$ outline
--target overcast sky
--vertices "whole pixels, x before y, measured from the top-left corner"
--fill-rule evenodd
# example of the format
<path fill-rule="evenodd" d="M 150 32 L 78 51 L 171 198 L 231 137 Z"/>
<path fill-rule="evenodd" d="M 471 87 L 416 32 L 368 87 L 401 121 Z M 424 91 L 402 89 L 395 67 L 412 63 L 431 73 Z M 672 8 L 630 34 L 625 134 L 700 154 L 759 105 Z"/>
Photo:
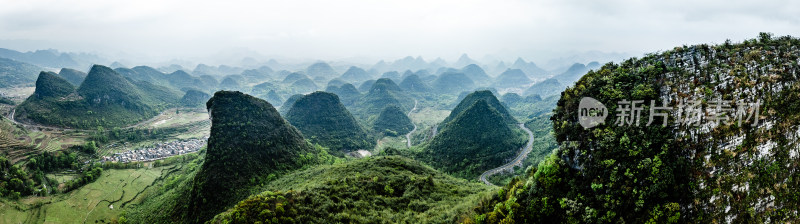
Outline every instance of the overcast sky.
<path fill-rule="evenodd" d="M 800 1 L 697 1 L 571 1 L 567 0 L 537 1 L 449 1 L 413 0 L 391 1 L 331 1 L 327 0 L 277 1 L 182 1 L 146 0 L 128 1 L 86 0 L 76 1 L 0 0 L 0 47 L 23 50 L 55 48 L 64 51 L 96 52 L 108 55 L 127 55 L 159 59 L 204 57 L 222 52 L 255 52 L 269 57 L 310 58 L 326 60 L 339 60 L 349 58 L 395 59 L 409 55 L 433 59 L 439 56 L 451 62 L 464 52 L 478 60 L 489 54 L 508 61 L 520 56 L 529 60 L 540 61 L 591 51 L 618 52 L 634 55 L 668 49 L 677 45 L 701 43 L 720 43 L 727 39 L 735 41 L 756 37 L 761 30 L 781 35 L 800 36 Z"/>

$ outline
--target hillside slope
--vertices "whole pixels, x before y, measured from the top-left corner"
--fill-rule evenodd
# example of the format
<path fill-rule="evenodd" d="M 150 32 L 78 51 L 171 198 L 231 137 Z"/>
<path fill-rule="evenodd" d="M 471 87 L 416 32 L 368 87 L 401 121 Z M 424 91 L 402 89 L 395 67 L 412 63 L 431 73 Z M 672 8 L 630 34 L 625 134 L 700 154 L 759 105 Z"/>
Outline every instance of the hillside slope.
<path fill-rule="evenodd" d="M 512 130 L 513 125 L 509 125 L 503 115 L 483 99 L 479 99 L 463 111 L 459 113 L 424 147 L 423 160 L 429 161 L 432 166 L 459 177 L 472 179 L 476 177 L 482 172 L 503 164 L 505 160 L 513 157 L 515 153 L 525 142 L 525 138 L 520 131 Z"/>
<path fill-rule="evenodd" d="M 339 100 L 335 94 L 319 91 L 304 96 L 296 101 L 289 110 L 286 115 L 286 120 L 299 129 L 302 133 L 304 137 L 309 139 L 312 143 L 316 143 L 328 147 L 333 151 L 352 151 L 362 149 L 371 149 L 374 145 L 373 141 L 368 138 L 366 133 L 350 113 Z"/>
<path fill-rule="evenodd" d="M 204 222 L 234 203 L 248 195 L 248 189 L 256 186 L 273 176 L 295 169 L 312 162 L 306 155 L 315 152 L 313 147 L 304 140 L 300 132 L 283 119 L 272 105 L 263 100 L 238 92 L 218 91 L 206 104 L 211 117 L 212 125 L 205 160 L 195 177 L 191 193 L 192 200 L 189 205 L 189 217 L 195 218 L 190 222 Z"/>
<path fill-rule="evenodd" d="M 733 44 L 681 46 L 664 52 L 627 60 L 620 64 L 608 64 L 583 76 L 575 85 L 564 92 L 552 117 L 555 136 L 561 147 L 536 168 L 532 168 L 525 179 L 513 182 L 506 187 L 509 193 L 490 203 L 504 202 L 520 205 L 507 208 L 478 208 L 487 223 L 509 222 L 544 222 L 711 223 L 794 223 L 799 221 L 800 198 L 793 186 L 800 185 L 798 167 L 800 118 L 797 112 L 800 107 L 800 84 L 798 80 L 800 52 L 800 39 L 789 37 L 774 38 L 763 32 L 759 38 Z M 591 96 L 607 106 L 609 111 L 626 110 L 619 104 L 623 100 L 643 100 L 647 104 L 640 117 L 626 120 L 628 125 L 616 125 L 616 115 L 609 115 L 605 123 L 591 129 L 582 128 L 578 119 L 578 105 L 584 96 Z M 657 116 L 649 127 L 649 100 L 657 100 L 659 108 L 661 99 L 666 99 L 666 106 L 677 109 L 655 112 L 668 114 L 667 125 L 662 127 L 663 116 Z"/>
<path fill-rule="evenodd" d="M 322 166 L 288 175 L 268 184 L 265 191 L 240 202 L 232 209 L 215 217 L 212 223 L 254 223 L 264 220 L 281 223 L 455 223 L 461 218 L 459 214 L 467 211 L 487 191 L 487 187 L 443 174 L 416 161 L 402 157 L 392 156 L 380 156 L 367 158 L 334 165 Z"/>

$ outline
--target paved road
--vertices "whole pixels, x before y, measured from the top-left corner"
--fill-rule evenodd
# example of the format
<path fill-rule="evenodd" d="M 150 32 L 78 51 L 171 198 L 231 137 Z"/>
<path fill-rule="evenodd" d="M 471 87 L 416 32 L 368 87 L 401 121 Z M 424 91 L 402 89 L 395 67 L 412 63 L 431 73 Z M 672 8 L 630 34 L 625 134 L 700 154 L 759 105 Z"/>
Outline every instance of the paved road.
<path fill-rule="evenodd" d="M 407 147 L 410 148 L 411 146 L 411 141 L 410 137 L 413 132 L 416 131 L 417 127 L 417 125 L 413 123 L 413 120 L 412 123 L 414 126 L 414 128 L 408 133 L 405 136 L 407 140 Z M 417 109 L 417 106 L 418 102 L 415 98 L 415 104 L 413 108 L 408 112 L 407 116 L 411 117 L 410 116 L 413 111 Z"/>
<path fill-rule="evenodd" d="M 520 152 L 515 159 L 499 167 L 491 169 L 485 172 L 480 176 L 480 180 L 487 185 L 492 186 L 496 186 L 485 179 L 488 178 L 487 177 L 498 173 L 507 170 L 513 170 L 513 167 L 520 165 L 522 162 L 532 150 L 532 144 L 534 140 L 533 133 L 526 127 L 522 123 L 518 125 L 528 134 L 529 139 L 524 148 L 520 148 Z"/>

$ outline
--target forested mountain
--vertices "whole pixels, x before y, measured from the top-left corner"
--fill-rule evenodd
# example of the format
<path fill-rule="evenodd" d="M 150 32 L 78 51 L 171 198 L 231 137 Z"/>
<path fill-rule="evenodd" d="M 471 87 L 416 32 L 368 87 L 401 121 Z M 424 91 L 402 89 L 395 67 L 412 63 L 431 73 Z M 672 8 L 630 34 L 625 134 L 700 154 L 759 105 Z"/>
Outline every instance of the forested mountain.
<path fill-rule="evenodd" d="M 339 96 L 341 102 L 346 106 L 350 106 L 354 104 L 357 100 L 361 98 L 361 92 L 360 94 L 353 84 L 347 83 L 340 86 L 328 86 L 325 91 L 328 92 L 333 93 Z"/>
<path fill-rule="evenodd" d="M 99 126 L 108 127 L 118 127 L 134 123 L 156 115 L 161 110 L 178 102 L 180 93 L 145 82 L 137 82 L 129 80 L 107 67 L 99 65 L 94 65 L 84 81 L 72 97 L 62 97 L 72 87 L 67 81 L 52 74 L 42 76 L 41 88 L 44 93 L 58 89 L 59 97 L 47 97 L 43 98 L 31 96 L 17 108 L 17 117 L 22 120 L 29 120 L 37 123 L 62 127 L 85 128 L 93 129 Z M 52 96 L 46 93 L 45 96 Z"/>
<path fill-rule="evenodd" d="M 411 131 L 415 127 L 411 120 L 401 108 L 395 105 L 393 105 L 385 108 L 376 119 L 373 124 L 373 130 L 388 136 L 395 136 L 404 135 Z"/>
<path fill-rule="evenodd" d="M 87 76 L 87 73 L 73 69 L 67 68 L 62 68 L 58 74 L 61 78 L 63 78 L 68 81 L 68 82 L 74 86 L 79 86 Z"/>
<path fill-rule="evenodd" d="M 40 74 L 36 82 L 36 88 L 34 94 L 31 96 L 40 99 L 48 99 L 59 100 L 60 98 L 64 98 L 75 92 L 75 88 L 66 80 L 60 77 L 56 74 L 52 72 L 46 72 L 42 71 Z"/>
<path fill-rule="evenodd" d="M 494 86 L 500 88 L 519 87 L 524 86 L 532 82 L 528 76 L 522 70 L 518 69 L 508 69 L 495 78 Z"/>
<path fill-rule="evenodd" d="M 296 127 L 302 132 L 303 136 L 313 143 L 328 147 L 333 151 L 353 151 L 361 149 L 371 149 L 374 145 L 374 141 L 368 138 L 367 134 L 340 101 L 337 95 L 330 93 L 318 91 L 304 96 L 296 101 L 289 110 L 286 115 L 286 120 Z"/>
<path fill-rule="evenodd" d="M 279 112 L 284 116 L 285 116 L 297 100 L 303 97 L 305 95 L 301 94 L 294 94 L 288 98 L 282 103 Z"/>
<path fill-rule="evenodd" d="M 290 88 L 296 93 L 307 93 L 315 91 L 319 88 L 313 80 L 307 78 L 303 78 L 294 82 L 290 85 Z"/>
<path fill-rule="evenodd" d="M 365 94 L 362 97 L 355 105 L 356 111 L 360 116 L 365 117 L 373 116 L 377 115 L 385 108 L 392 105 L 398 106 L 403 110 L 410 109 L 410 107 L 413 102 L 400 88 L 399 86 L 390 79 L 386 78 L 381 78 L 374 83 L 369 91 Z"/>
<path fill-rule="evenodd" d="M 207 101 L 211 96 L 208 94 L 198 90 L 192 89 L 187 91 L 181 99 L 180 102 L 181 105 L 187 107 L 200 107 L 204 106 Z"/>
<path fill-rule="evenodd" d="M 541 97 L 547 97 L 559 94 L 567 87 L 554 78 L 550 78 L 534 84 L 526 90 L 525 89 L 524 96 L 534 95 L 538 95 Z"/>
<path fill-rule="evenodd" d="M 54 50 L 40 50 L 25 52 L 21 52 L 4 48 L 0 48 L 0 57 L 36 65 L 44 67 L 57 68 L 70 67 L 72 68 L 79 67 L 80 64 L 74 59 L 72 55 Z"/>
<path fill-rule="evenodd" d="M 337 87 L 345 84 L 348 83 L 338 77 L 327 82 L 326 87 L 326 88 L 330 86 L 335 86 Z"/>
<path fill-rule="evenodd" d="M 510 69 L 518 69 L 522 71 L 522 72 L 527 75 L 531 77 L 528 78 L 532 78 L 541 77 L 547 75 L 547 71 L 537 66 L 535 63 L 531 62 L 527 62 L 523 59 L 521 58 L 517 58 L 517 59 L 512 65 L 507 68 Z"/>
<path fill-rule="evenodd" d="M 369 74 L 363 69 L 355 66 L 351 66 L 346 72 L 341 75 L 340 79 L 350 82 L 356 83 L 359 82 L 367 80 L 371 78 Z"/>
<path fill-rule="evenodd" d="M 466 90 L 471 90 L 476 87 L 475 82 L 468 77 L 464 73 L 456 72 L 445 72 L 440 75 L 432 84 L 432 88 L 435 92 L 442 93 L 451 93 L 451 94 Z"/>
<path fill-rule="evenodd" d="M 554 76 L 558 81 L 565 84 L 572 84 L 580 78 L 590 70 L 599 68 L 599 64 L 596 62 L 590 63 L 593 67 L 590 67 L 580 63 L 576 63 L 569 67 L 566 71 L 561 74 Z"/>
<path fill-rule="evenodd" d="M 282 82 L 283 84 L 293 83 L 299 80 L 304 79 L 309 79 L 310 81 L 309 77 L 304 74 L 296 72 L 294 72 L 285 76 L 285 77 Z"/>
<path fill-rule="evenodd" d="M 522 133 L 512 130 L 513 125 L 509 125 L 506 118 L 484 99 L 478 99 L 462 111 L 456 114 L 424 148 L 421 159 L 429 161 L 432 166 L 458 177 L 470 179 L 475 178 L 483 172 L 500 165 L 507 159 L 512 158 L 517 150 L 524 144 L 526 140 Z"/>
<path fill-rule="evenodd" d="M 486 84 L 490 83 L 492 79 L 486 73 L 481 67 L 475 64 L 469 64 L 461 69 L 462 74 L 463 73 L 472 80 L 477 83 L 482 84 Z"/>
<path fill-rule="evenodd" d="M 274 90 L 270 90 L 266 95 L 266 100 L 272 104 L 278 106 L 282 105 L 282 104 L 284 101 L 282 97 Z"/>
<path fill-rule="evenodd" d="M 328 64 L 324 62 L 319 62 L 311 65 L 306 68 L 306 74 L 311 77 L 318 77 L 333 78 L 338 76 L 339 74 Z"/>
<path fill-rule="evenodd" d="M 492 107 L 496 110 L 503 119 L 504 123 L 508 125 L 514 125 L 518 123 L 517 121 L 500 102 L 493 93 L 489 90 L 480 90 L 482 91 L 477 91 L 467 94 L 443 121 L 442 121 L 440 126 L 445 126 L 451 121 L 455 119 L 461 113 L 466 110 L 479 100 L 484 100 Z"/>
<path fill-rule="evenodd" d="M 800 202 L 792 186 L 800 186 L 797 160 L 798 136 L 798 105 L 800 84 L 797 80 L 800 39 L 789 37 L 775 38 L 763 32 L 758 38 L 736 43 L 709 45 L 680 46 L 667 51 L 627 60 L 619 64 L 610 63 L 582 77 L 575 85 L 564 92 L 552 117 L 555 136 L 561 147 L 523 179 L 512 182 L 504 188 L 507 193 L 486 204 L 511 203 L 510 207 L 484 207 L 476 210 L 483 214 L 475 217 L 489 223 L 513 222 L 664 223 L 758 223 L 768 222 L 793 223 L 800 219 L 796 211 Z M 640 117 L 631 117 L 618 124 L 611 114 L 605 123 L 588 130 L 579 124 L 577 109 L 582 97 L 591 96 L 607 106 L 609 111 L 625 110 L 624 100 L 642 100 L 647 103 Z M 656 100 L 655 106 L 674 109 L 660 109 L 653 125 L 646 125 L 652 113 L 649 109 L 649 100 Z"/>
<path fill-rule="evenodd" d="M 368 80 L 361 83 L 358 87 L 359 92 L 367 92 L 371 89 L 373 85 L 377 80 L 371 80 L 373 79 L 369 80 Z"/>
<path fill-rule="evenodd" d="M 217 81 L 213 77 L 207 76 L 206 78 L 193 76 L 179 69 L 178 71 L 165 75 L 168 83 L 177 89 L 192 88 L 212 89 L 216 89 L 217 85 Z"/>
<path fill-rule="evenodd" d="M 399 85 L 401 88 L 407 91 L 416 92 L 427 92 L 431 91 L 431 87 L 427 84 L 421 80 L 419 76 L 415 74 L 413 74 L 404 78 L 402 82 Z"/>
<path fill-rule="evenodd" d="M 224 77 L 221 82 L 220 80 L 219 86 L 221 89 L 228 90 L 239 90 L 241 85 L 240 86 L 240 81 L 233 77 Z"/>
<path fill-rule="evenodd" d="M 188 207 L 190 222 L 204 222 L 234 203 L 248 196 L 250 188 L 255 187 L 278 174 L 299 168 L 305 164 L 313 163 L 313 155 L 315 149 L 304 140 L 300 132 L 283 119 L 274 107 L 265 101 L 239 92 L 219 91 L 206 103 L 212 121 L 211 132 L 204 162 L 195 177 Z M 312 155 L 310 159 L 307 154 Z"/>
<path fill-rule="evenodd" d="M 400 73 L 396 71 L 390 71 L 382 74 L 380 78 L 386 78 L 390 79 L 394 81 L 400 81 L 401 79 L 402 78 Z"/>
<path fill-rule="evenodd" d="M 37 66 L 13 60 L 5 58 L 0 58 L 0 87 L 6 87 L 18 85 L 32 84 L 36 81 L 37 76 L 43 69 Z"/>

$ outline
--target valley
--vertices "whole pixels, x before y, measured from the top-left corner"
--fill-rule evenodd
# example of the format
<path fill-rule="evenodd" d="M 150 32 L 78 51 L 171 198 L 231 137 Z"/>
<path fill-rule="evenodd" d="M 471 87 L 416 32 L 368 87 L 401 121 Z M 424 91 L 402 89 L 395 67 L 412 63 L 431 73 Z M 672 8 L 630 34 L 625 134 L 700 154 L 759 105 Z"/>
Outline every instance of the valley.
<path fill-rule="evenodd" d="M 295 62 L 260 61 L 252 64 L 140 65 L 133 67 L 95 64 L 84 68 L 42 69 L 11 61 L 15 69 L 0 70 L 10 82 L 0 85 L 0 187 L 0 223 L 338 223 L 704 223 L 797 222 L 798 141 L 798 81 L 800 39 L 763 33 L 756 38 L 734 43 L 686 45 L 617 62 L 580 61 L 562 69 L 546 69 L 519 58 L 512 63 L 486 63 L 463 55 L 453 62 L 410 57 L 366 65 L 333 61 Z M 592 114 L 580 112 L 589 97 L 610 112 L 588 127 L 584 121 Z M 656 117 L 663 117 L 664 125 L 649 125 Z M 665 106 L 640 103 L 661 100 Z"/>

